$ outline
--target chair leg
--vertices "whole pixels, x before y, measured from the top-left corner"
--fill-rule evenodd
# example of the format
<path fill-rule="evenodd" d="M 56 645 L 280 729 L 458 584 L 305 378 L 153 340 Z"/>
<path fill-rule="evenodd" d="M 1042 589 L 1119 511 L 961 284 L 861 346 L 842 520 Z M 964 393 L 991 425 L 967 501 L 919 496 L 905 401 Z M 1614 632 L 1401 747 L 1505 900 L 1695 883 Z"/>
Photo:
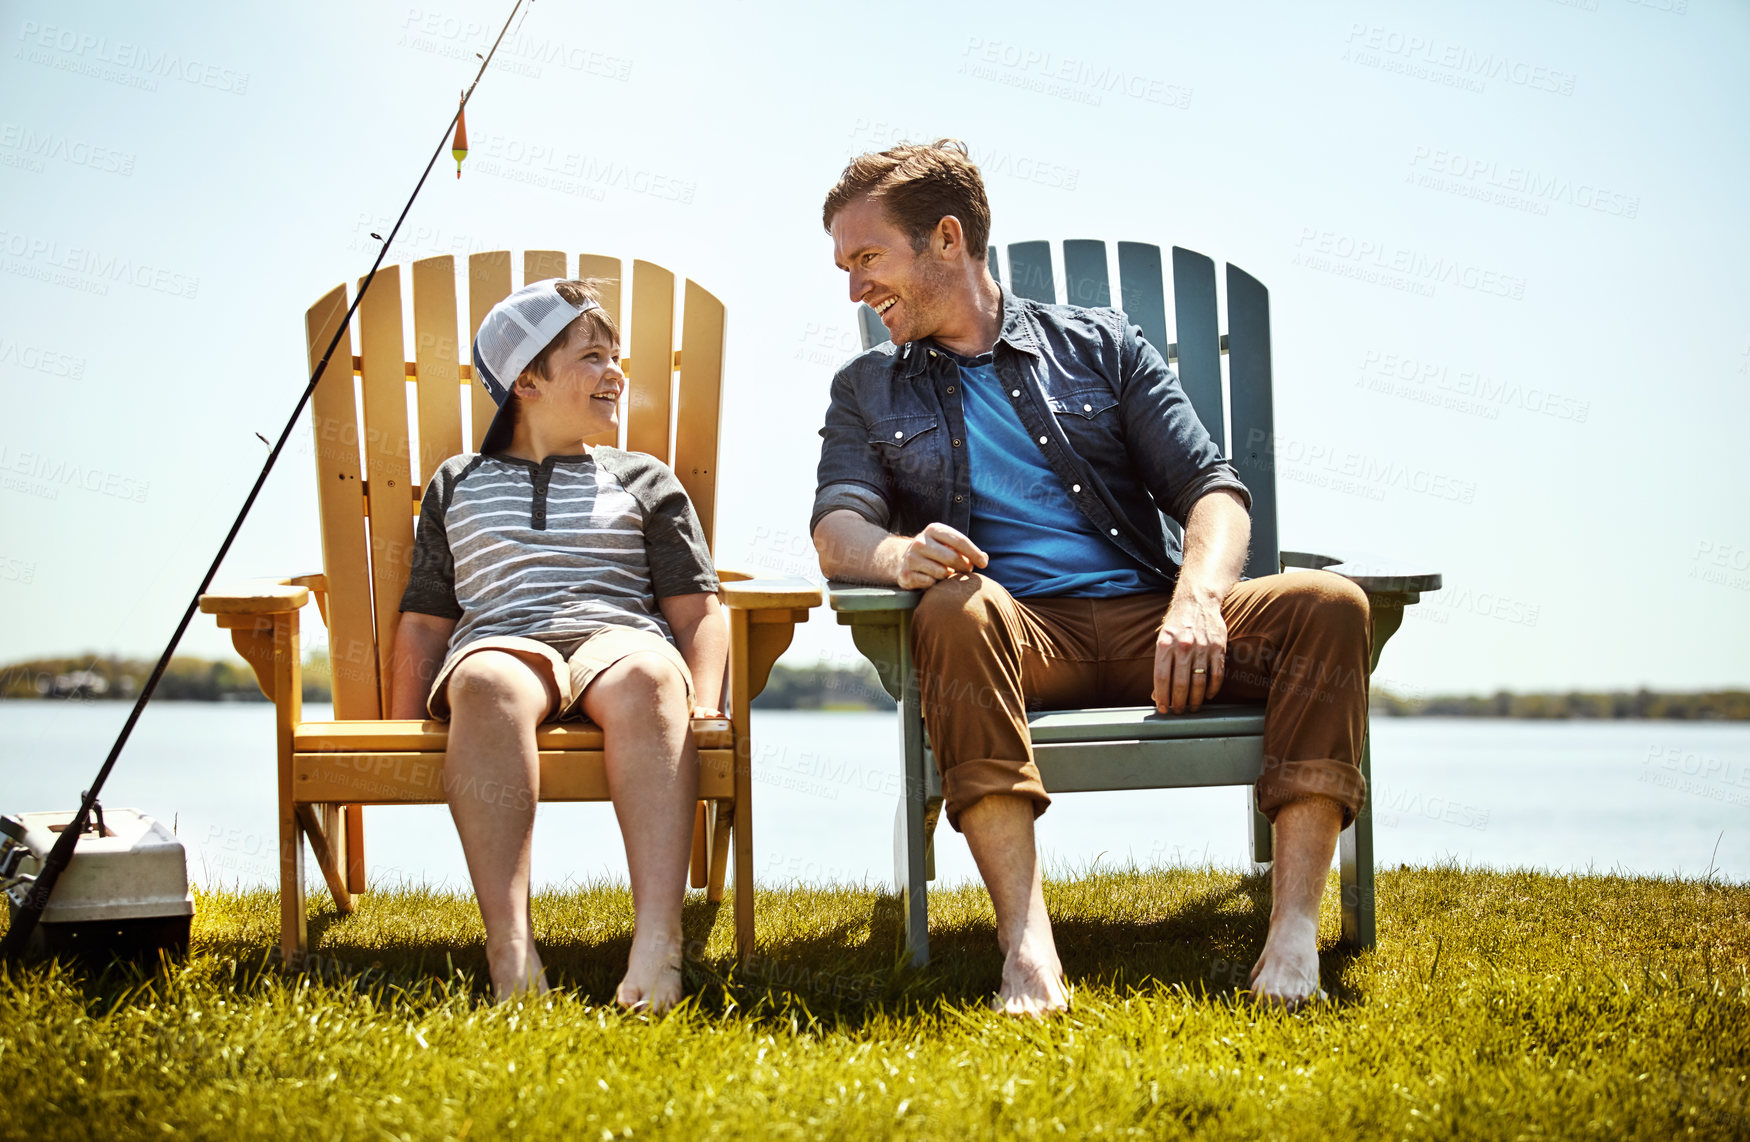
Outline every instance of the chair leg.
<path fill-rule="evenodd" d="M 280 843 L 279 847 L 281 932 L 280 941 L 282 959 L 289 964 L 294 963 L 304 954 L 307 946 L 307 934 L 303 888 L 304 869 L 303 860 L 303 835 L 297 820 L 295 807 L 283 799 L 280 808 Z"/>
<path fill-rule="evenodd" d="M 926 785 L 926 797 L 924 813 L 924 871 L 926 881 L 934 881 L 936 877 L 934 836 L 939 820 L 943 800 L 940 773 L 926 739 L 924 754 L 924 777 Z"/>
<path fill-rule="evenodd" d="M 689 872 L 690 887 L 697 889 L 706 887 L 709 870 L 709 848 L 707 831 L 709 826 L 706 810 L 706 802 L 701 801 L 696 804 L 692 853 Z"/>
<path fill-rule="evenodd" d="M 1346 944 L 1364 949 L 1376 946 L 1374 856 L 1372 799 L 1370 795 L 1351 825 L 1341 833 L 1339 841 L 1341 872 L 1342 938 Z M 1364 743 L 1361 761 L 1362 778 L 1371 786 L 1370 741 Z"/>
<path fill-rule="evenodd" d="M 708 822 L 709 873 L 707 885 L 707 901 L 714 903 L 722 902 L 731 848 L 732 816 L 721 802 L 712 802 L 709 806 L 707 818 Z"/>
<path fill-rule="evenodd" d="M 350 892 L 357 894 L 367 891 L 364 850 L 363 805 L 350 804 L 343 807 L 347 886 Z"/>
<path fill-rule="evenodd" d="M 1273 841 L 1272 826 L 1269 820 L 1258 810 L 1255 785 L 1248 793 L 1247 802 L 1247 813 L 1251 839 L 1251 858 L 1254 865 L 1254 871 L 1261 871 L 1273 861 Z"/>
<path fill-rule="evenodd" d="M 339 807 L 331 804 L 298 804 L 296 808 L 297 817 L 314 850 L 319 868 L 341 914 L 349 914 L 353 909 L 351 895 L 343 880 L 343 853 L 337 851 L 336 835 L 332 828 L 337 821 Z"/>
<path fill-rule="evenodd" d="M 910 682 L 899 704 L 904 790 L 899 810 L 904 832 L 896 864 L 896 886 L 901 891 L 907 956 L 913 969 L 925 966 L 929 961 L 927 876 L 932 862 L 928 860 L 929 832 L 926 820 L 929 803 L 929 761 L 915 682 Z M 911 679 L 913 667 L 910 660 L 909 631 L 902 626 L 900 645 L 902 677 Z"/>
<path fill-rule="evenodd" d="M 736 820 L 730 831 L 734 849 L 734 916 L 739 963 L 750 964 L 755 953 L 754 898 L 753 867 L 751 845 L 751 829 L 748 823 Z"/>

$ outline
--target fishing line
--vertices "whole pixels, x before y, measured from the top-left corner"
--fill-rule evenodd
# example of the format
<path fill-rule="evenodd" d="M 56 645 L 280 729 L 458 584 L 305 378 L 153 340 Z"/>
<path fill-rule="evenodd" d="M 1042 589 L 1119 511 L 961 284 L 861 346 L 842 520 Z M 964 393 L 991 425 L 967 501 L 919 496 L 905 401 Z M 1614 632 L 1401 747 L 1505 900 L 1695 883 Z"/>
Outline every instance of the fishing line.
<path fill-rule="evenodd" d="M 239 512 L 134 705 L 108 755 L 70 823 L 63 828 L 29 891 L 15 910 L 9 930 L 0 944 L 0 958 L 21 958 L 45 908 L 57 880 L 70 861 L 100 793 L 143 710 L 165 672 L 174 651 L 247 517 L 341 339 L 347 335 L 352 319 L 425 182 L 461 120 L 466 105 L 526 0 L 514 0 L 512 9 L 471 84 L 462 93 L 458 107 L 370 269 L 304 389 Z M 458 167 L 465 152 L 465 136 L 458 135 Z"/>

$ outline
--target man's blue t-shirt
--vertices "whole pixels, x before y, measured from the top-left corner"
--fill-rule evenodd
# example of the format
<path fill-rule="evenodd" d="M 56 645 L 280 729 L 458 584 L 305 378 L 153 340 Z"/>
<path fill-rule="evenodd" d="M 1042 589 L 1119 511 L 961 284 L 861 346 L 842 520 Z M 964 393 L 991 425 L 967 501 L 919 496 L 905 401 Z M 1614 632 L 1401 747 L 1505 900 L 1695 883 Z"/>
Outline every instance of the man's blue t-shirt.
<path fill-rule="evenodd" d="M 1171 584 L 1099 533 L 1076 508 L 1069 493 L 1028 434 L 1012 401 L 1003 390 L 990 355 L 969 359 L 956 356 L 964 394 L 963 404 L 973 500 L 969 536 L 991 559 L 984 571 L 1017 598 L 1046 596 L 1109 597 L 1171 590 Z"/>

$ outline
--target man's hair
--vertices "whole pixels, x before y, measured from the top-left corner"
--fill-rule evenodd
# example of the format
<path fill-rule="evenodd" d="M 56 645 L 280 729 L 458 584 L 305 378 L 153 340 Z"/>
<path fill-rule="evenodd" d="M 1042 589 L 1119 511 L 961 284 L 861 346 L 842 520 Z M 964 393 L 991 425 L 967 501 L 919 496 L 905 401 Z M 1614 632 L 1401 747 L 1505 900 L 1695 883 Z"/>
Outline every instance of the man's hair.
<path fill-rule="evenodd" d="M 588 301 L 596 303 L 596 307 L 578 316 L 529 362 L 524 371 L 531 372 L 543 379 L 549 379 L 548 368 L 551 356 L 569 343 L 574 336 L 588 336 L 586 343 L 619 344 L 620 336 L 616 321 L 602 303 L 598 290 L 604 283 L 595 279 L 567 280 L 556 283 L 555 289 L 565 301 L 576 307 Z"/>
<path fill-rule="evenodd" d="M 983 264 L 990 230 L 990 210 L 980 171 L 970 160 L 966 145 L 957 139 L 941 139 L 930 145 L 902 142 L 886 150 L 857 156 L 849 163 L 826 198 L 823 209 L 823 225 L 829 233 L 835 216 L 857 199 L 867 197 L 879 203 L 891 220 L 907 235 L 915 253 L 924 250 L 942 217 L 953 215 L 960 221 L 969 256 Z"/>

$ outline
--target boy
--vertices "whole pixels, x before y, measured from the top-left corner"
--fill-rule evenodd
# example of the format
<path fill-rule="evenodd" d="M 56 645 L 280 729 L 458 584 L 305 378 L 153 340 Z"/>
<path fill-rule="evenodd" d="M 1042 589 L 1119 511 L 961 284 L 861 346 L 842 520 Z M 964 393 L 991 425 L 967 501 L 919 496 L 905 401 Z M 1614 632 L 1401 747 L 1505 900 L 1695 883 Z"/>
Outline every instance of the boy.
<path fill-rule="evenodd" d="M 403 598 L 391 669 L 392 717 L 450 719 L 444 782 L 485 924 L 489 965 L 496 999 L 547 989 L 529 920 L 530 846 L 538 789 L 536 725 L 560 717 L 583 715 L 603 729 L 608 786 L 626 846 L 635 910 L 635 932 L 626 974 L 615 993 L 620 1005 L 660 1012 L 680 1000 L 681 910 L 690 855 L 698 763 L 688 716 L 719 716 L 728 645 L 711 557 L 695 512 L 673 472 L 652 457 L 583 441 L 617 427 L 622 391 L 618 330 L 587 282 L 550 279 L 525 286 L 492 308 L 472 347 L 475 372 L 499 406 L 478 454 L 457 455 L 437 467 L 423 496 L 411 577 Z"/>

